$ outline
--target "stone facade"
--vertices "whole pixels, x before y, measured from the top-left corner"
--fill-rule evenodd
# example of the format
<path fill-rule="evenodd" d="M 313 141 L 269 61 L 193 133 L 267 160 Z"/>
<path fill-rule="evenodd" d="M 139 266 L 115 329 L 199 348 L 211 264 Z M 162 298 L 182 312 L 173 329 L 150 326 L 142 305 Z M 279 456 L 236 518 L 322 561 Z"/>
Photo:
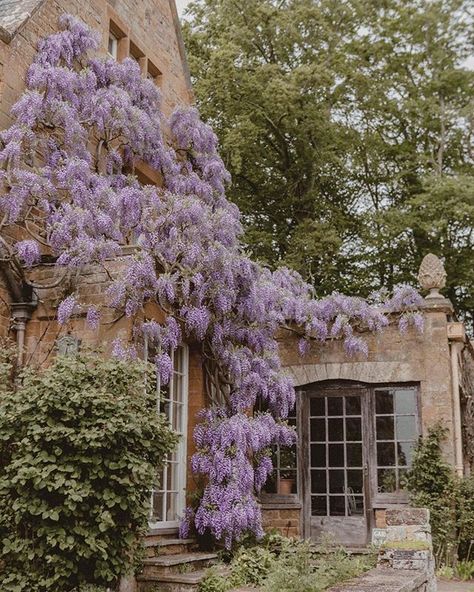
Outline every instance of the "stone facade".
<path fill-rule="evenodd" d="M 66 13 L 77 16 L 98 32 L 102 41 L 101 52 L 105 54 L 107 50 L 110 23 L 118 27 L 124 36 L 120 43 L 122 56 L 128 55 L 132 46 L 144 57 L 139 64 L 146 69 L 151 68 L 156 81 L 162 92 L 164 113 L 169 114 L 176 105 L 189 104 L 192 99 L 192 92 L 182 39 L 174 0 L 90 0 L 1 0 L 0 5 L 0 129 L 5 129 L 11 124 L 10 109 L 24 90 L 26 72 L 34 57 L 39 39 L 56 31 L 59 17 Z M 0 277 L 0 337 L 7 335 L 12 326 L 10 304 L 16 298 L 12 294 L 13 286 L 7 286 L 7 278 Z"/>

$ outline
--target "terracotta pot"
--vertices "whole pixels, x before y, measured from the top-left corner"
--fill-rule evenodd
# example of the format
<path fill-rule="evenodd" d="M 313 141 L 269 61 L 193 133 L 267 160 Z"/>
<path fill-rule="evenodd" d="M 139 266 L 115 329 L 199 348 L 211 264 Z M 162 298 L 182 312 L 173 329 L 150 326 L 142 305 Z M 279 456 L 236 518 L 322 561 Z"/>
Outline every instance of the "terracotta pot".
<path fill-rule="evenodd" d="M 288 495 L 292 493 L 292 490 L 295 483 L 295 479 L 293 478 L 281 478 L 278 482 L 278 494 L 284 495 Z"/>

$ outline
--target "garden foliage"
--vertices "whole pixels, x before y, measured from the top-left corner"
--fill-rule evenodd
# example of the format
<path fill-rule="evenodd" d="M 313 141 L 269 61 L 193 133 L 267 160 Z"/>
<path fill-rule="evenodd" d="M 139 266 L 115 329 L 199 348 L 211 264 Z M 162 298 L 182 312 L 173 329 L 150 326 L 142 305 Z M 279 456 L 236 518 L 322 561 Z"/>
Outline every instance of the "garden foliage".
<path fill-rule="evenodd" d="M 155 361 L 163 386 L 169 381 L 172 371 L 171 354 L 184 338 L 200 343 L 211 384 L 212 407 L 204 411 L 195 435 L 197 451 L 192 460 L 193 471 L 207 479 L 199 508 L 188 513 L 182 534 L 193 524 L 202 535 L 206 530 L 229 546 L 249 531 L 262 535 L 260 508 L 255 498 L 273 467 L 268 453 L 273 445 L 290 445 L 295 434 L 284 422 L 296 398 L 290 377 L 281 369 L 276 332 L 283 328 L 297 336 L 302 355 L 309 350 L 311 341 L 342 340 L 349 355 L 364 354 L 368 346 L 357 330 L 381 331 L 395 311 L 406 311 L 398 317 L 403 331 L 410 322 L 420 328 L 423 318 L 415 311 L 421 297 L 408 286 L 398 287 L 392 296 L 377 294 L 368 301 L 336 294 L 315 301 L 313 289 L 296 273 L 282 267 L 274 272 L 251 261 L 242 248 L 240 215 L 237 207 L 226 199 L 225 188 L 231 178 L 217 152 L 217 137 L 193 109 L 178 108 L 168 119 L 162 114 L 160 91 L 152 81 L 143 78 L 136 61 L 94 57 L 98 39 L 80 22 L 67 15 L 61 19 L 61 30 L 41 41 L 37 55 L 27 74 L 27 88 L 13 108 L 14 124 L 1 135 L 4 146 L 0 151 L 0 196 L 1 230 L 9 229 L 22 240 L 0 245 L 3 260 L 11 263 L 11 273 L 24 285 L 36 286 L 35 269 L 46 255 L 54 258 L 58 284 L 66 276 L 68 291 L 58 308 L 58 321 L 64 326 L 76 314 L 83 311 L 91 328 L 101 323 L 101 309 L 81 300 L 81 268 L 93 265 L 103 266 L 113 258 L 120 259 L 120 270 L 112 278 L 103 304 L 134 320 L 134 339 L 145 337 L 157 354 Z M 155 169 L 162 180 L 162 186 L 140 184 L 134 170 L 139 161 Z M 141 311 L 151 301 L 167 314 L 164 322 L 142 321 Z M 115 342 L 114 354 L 132 357 L 136 354 L 132 343 Z M 246 411 L 261 399 L 269 412 L 250 417 Z M 21 237 L 11 226 L 29 228 Z M 132 245 L 125 257 L 123 244 Z"/>
<path fill-rule="evenodd" d="M 472 0 L 344 0 L 193 0 L 183 20 L 185 41 L 197 104 L 205 121 L 211 121 L 219 138 L 223 158 L 234 180 L 227 194 L 241 209 L 246 231 L 244 241 L 253 256 L 275 267 L 283 263 L 299 271 L 321 295 L 337 290 L 352 293 L 366 293 L 377 288 L 414 280 L 423 256 L 432 252 L 444 258 L 447 271 L 447 294 L 458 312 L 471 321 L 474 307 L 474 275 L 472 263 L 474 212 L 474 155 L 472 151 L 472 132 L 474 73 L 471 58 L 474 50 Z"/>
<path fill-rule="evenodd" d="M 141 537 L 147 529 L 150 492 L 159 467 L 176 442 L 165 417 L 157 414 L 154 372 L 148 365 L 101 358 L 97 355 L 82 354 L 76 357 L 57 358 L 45 371 L 27 370 L 15 384 L 8 381 L 8 364 L 2 365 L 1 384 L 10 384 L 0 397 L 0 560 L 3 564 L 0 574 L 0 589 L 4 592 L 44 592 L 53 590 L 68 592 L 87 584 L 112 585 L 124 574 L 131 572 L 141 556 Z"/>
<path fill-rule="evenodd" d="M 336 584 L 359 575 L 374 566 L 373 557 L 367 556 L 362 558 L 352 557 L 342 549 L 330 548 L 325 544 L 317 546 L 308 541 L 300 541 L 286 538 L 276 534 L 266 535 L 264 542 L 256 546 L 240 547 L 228 567 L 228 574 L 224 576 L 214 567 L 209 570 L 199 587 L 199 592 L 225 592 L 243 586 L 257 587 L 266 592 L 322 592 Z"/>
<path fill-rule="evenodd" d="M 458 477 L 450 466 L 443 459 L 440 445 L 445 437 L 446 431 L 442 426 L 438 425 L 428 431 L 427 437 L 420 440 L 415 450 L 412 466 L 407 479 L 407 486 L 412 504 L 419 507 L 427 507 L 430 511 L 430 521 L 432 532 L 434 552 L 438 565 L 451 567 L 461 560 L 470 558 L 474 536 L 474 479 L 470 477 Z"/>

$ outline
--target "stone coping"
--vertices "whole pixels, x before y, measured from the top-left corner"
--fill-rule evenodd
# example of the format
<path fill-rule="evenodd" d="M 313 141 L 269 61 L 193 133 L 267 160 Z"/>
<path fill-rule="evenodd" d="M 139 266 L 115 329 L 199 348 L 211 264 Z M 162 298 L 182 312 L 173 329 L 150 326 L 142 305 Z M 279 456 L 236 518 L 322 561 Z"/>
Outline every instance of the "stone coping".
<path fill-rule="evenodd" d="M 410 570 L 402 570 L 378 567 L 367 572 L 355 579 L 345 583 L 337 585 L 329 589 L 328 592 L 416 592 L 424 590 L 424 584 L 428 581 L 428 577 L 426 573 L 420 571 Z"/>

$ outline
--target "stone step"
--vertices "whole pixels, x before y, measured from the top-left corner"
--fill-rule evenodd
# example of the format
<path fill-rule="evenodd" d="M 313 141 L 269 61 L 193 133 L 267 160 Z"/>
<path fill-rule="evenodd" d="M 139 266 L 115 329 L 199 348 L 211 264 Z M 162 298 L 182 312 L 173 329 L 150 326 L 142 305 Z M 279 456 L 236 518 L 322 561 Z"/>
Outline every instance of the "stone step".
<path fill-rule="evenodd" d="M 138 592 L 198 592 L 199 584 L 207 570 L 199 570 L 188 573 L 178 574 L 145 575 L 141 575 L 137 577 Z"/>
<path fill-rule="evenodd" d="M 151 539 L 150 537 L 146 537 L 144 544 L 146 552 L 146 556 L 150 558 L 153 557 L 167 555 L 188 553 L 194 550 L 197 544 L 195 540 L 193 539 L 165 538 L 157 540 Z"/>
<path fill-rule="evenodd" d="M 201 581 L 207 572 L 206 568 L 201 570 L 194 571 L 187 573 L 173 573 L 157 575 L 141 575 L 137 577 L 138 592 L 197 592 Z M 224 574 L 228 572 L 225 566 L 218 569 Z"/>
<path fill-rule="evenodd" d="M 185 553 L 166 555 L 143 559 L 143 576 L 145 579 L 151 576 L 159 576 L 171 574 L 186 575 L 191 572 L 200 570 L 208 567 L 217 561 L 217 554 L 211 553 L 194 552 L 192 553 Z"/>

